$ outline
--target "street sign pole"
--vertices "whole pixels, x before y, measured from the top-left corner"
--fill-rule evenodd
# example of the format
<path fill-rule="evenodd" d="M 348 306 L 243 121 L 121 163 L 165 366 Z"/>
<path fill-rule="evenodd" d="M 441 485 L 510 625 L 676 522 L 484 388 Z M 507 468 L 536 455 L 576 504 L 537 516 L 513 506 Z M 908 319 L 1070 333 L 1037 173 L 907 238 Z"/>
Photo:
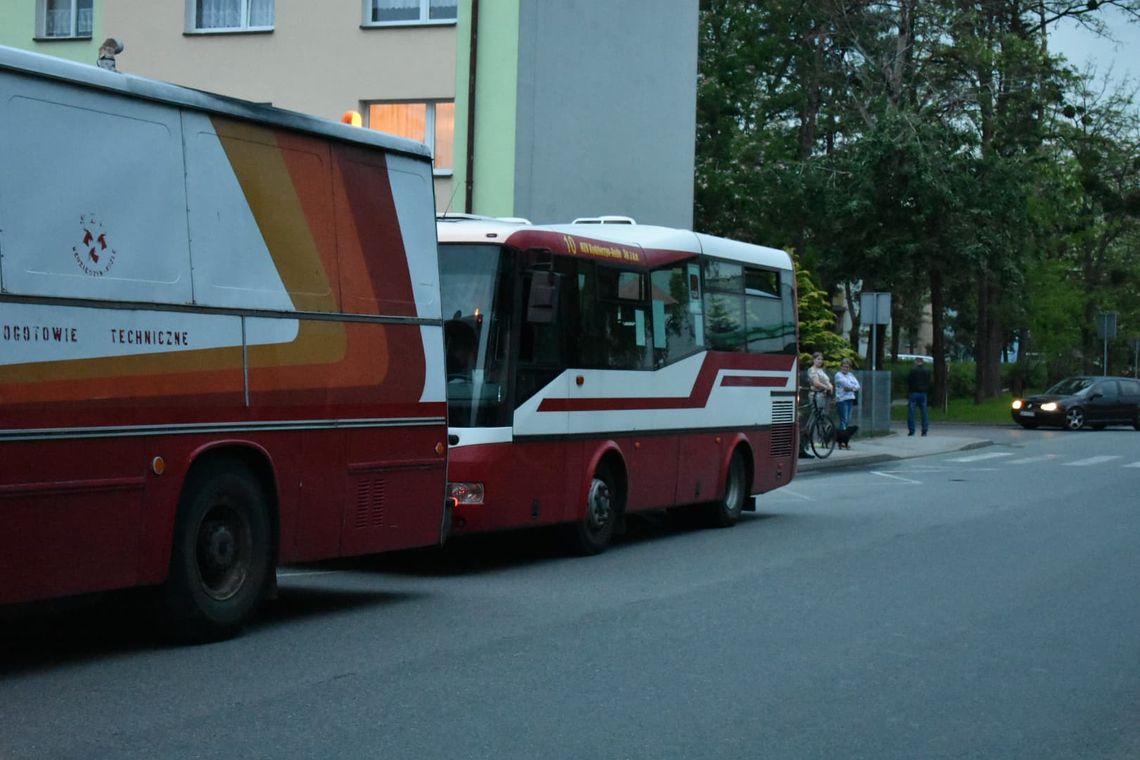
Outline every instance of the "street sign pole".
<path fill-rule="evenodd" d="M 877 355 L 877 326 L 889 324 L 891 307 L 891 294 L 887 292 L 863 292 L 860 297 L 860 315 L 864 324 L 868 324 L 871 332 L 870 346 L 871 350 L 871 371 L 875 371 Z"/>
<path fill-rule="evenodd" d="M 889 428 L 889 411 L 890 399 L 888 382 L 886 403 L 880 406 L 877 390 L 879 384 L 875 378 L 877 359 L 877 326 L 890 323 L 891 305 L 891 294 L 887 292 L 863 292 L 860 297 L 860 313 L 862 322 L 869 325 L 871 332 L 870 342 L 871 352 L 871 373 L 868 391 L 860 405 L 860 415 L 869 414 L 872 427 L 876 425 L 877 414 L 881 414 L 885 427 Z"/>
<path fill-rule="evenodd" d="M 877 353 L 877 347 L 876 343 L 877 337 L 877 329 L 878 323 L 876 318 L 871 324 L 871 370 L 873 373 L 876 369 Z M 875 309 L 877 312 L 877 301 L 875 303 Z"/>
<path fill-rule="evenodd" d="M 1103 338 L 1103 360 L 1102 369 L 1105 376 L 1109 375 L 1108 358 L 1108 344 L 1110 339 L 1115 338 L 1116 334 L 1116 312 L 1099 312 L 1097 315 L 1097 334 Z"/>

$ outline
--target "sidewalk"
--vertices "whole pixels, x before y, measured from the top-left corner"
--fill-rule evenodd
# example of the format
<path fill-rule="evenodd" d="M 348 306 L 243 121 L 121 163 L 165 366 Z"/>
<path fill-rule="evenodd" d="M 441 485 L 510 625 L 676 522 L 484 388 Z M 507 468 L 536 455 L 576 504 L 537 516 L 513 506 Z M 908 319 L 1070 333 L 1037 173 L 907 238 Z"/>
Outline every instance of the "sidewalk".
<path fill-rule="evenodd" d="M 798 472 L 802 473 L 826 469 L 861 466 L 884 462 L 980 448 L 993 445 L 993 441 L 986 438 L 941 434 L 935 426 L 925 438 L 918 433 L 912 437 L 908 437 L 905 425 L 893 426 L 890 434 L 876 437 L 862 437 L 858 435 L 852 440 L 850 450 L 836 448 L 827 459 L 798 459 Z"/>

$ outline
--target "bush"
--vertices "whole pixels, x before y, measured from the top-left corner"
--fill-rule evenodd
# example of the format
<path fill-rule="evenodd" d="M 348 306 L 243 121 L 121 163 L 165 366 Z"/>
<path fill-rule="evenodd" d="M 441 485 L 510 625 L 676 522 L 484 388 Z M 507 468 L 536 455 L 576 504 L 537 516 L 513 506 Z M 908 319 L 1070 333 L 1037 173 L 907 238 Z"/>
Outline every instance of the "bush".
<path fill-rule="evenodd" d="M 973 398 L 975 385 L 975 362 L 952 362 L 948 364 L 949 398 Z M 903 399 L 907 398 L 907 377 L 914 363 L 891 362 L 893 398 Z M 942 399 L 938 388 L 932 388 L 931 399 Z M 933 375 L 933 367 L 929 367 L 929 368 Z"/>
<path fill-rule="evenodd" d="M 1019 365 L 1014 363 L 1001 365 L 1002 389 L 1015 391 L 1015 395 L 1022 395 L 1032 390 L 1042 390 L 1051 384 L 1047 376 L 1047 368 L 1042 362 L 1033 362 L 1026 365 Z M 961 361 L 948 363 L 949 399 L 973 399 L 976 385 L 976 363 L 971 361 Z M 913 364 L 907 363 L 891 363 L 893 398 L 905 399 L 907 394 L 906 378 Z M 932 390 L 931 398 L 941 398 L 937 388 Z"/>

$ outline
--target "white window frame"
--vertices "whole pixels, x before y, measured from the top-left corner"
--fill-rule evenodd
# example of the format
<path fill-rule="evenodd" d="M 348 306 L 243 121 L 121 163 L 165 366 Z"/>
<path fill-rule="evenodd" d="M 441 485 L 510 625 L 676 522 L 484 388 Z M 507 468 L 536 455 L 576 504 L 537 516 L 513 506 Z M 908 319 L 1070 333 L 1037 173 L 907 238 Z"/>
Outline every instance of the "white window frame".
<path fill-rule="evenodd" d="M 91 39 L 93 35 L 95 2 L 92 0 L 90 11 L 92 15 L 91 29 L 84 34 L 79 34 L 79 17 L 78 0 L 70 0 L 70 33 L 66 35 L 48 35 L 47 10 L 48 0 L 36 0 L 36 20 L 37 40 L 58 40 Z"/>
<path fill-rule="evenodd" d="M 254 32 L 270 32 L 274 30 L 276 19 L 276 0 L 272 0 L 274 13 L 274 24 L 266 26 L 253 26 L 249 25 L 251 0 L 241 0 L 241 21 L 239 26 L 233 27 L 197 27 L 197 6 L 200 0 L 186 0 L 185 9 L 185 33 L 196 35 Z"/>
<path fill-rule="evenodd" d="M 372 0 L 362 0 L 362 26 L 369 27 L 385 27 L 439 25 L 456 25 L 458 15 L 458 1 L 456 17 L 447 19 L 430 19 L 430 0 L 419 0 L 420 6 L 419 18 L 414 20 L 388 21 L 373 21 L 371 12 L 372 8 Z"/>
<path fill-rule="evenodd" d="M 452 176 L 454 172 L 454 166 L 443 169 L 436 168 L 435 164 L 436 106 L 441 103 L 454 104 L 453 100 L 438 99 L 434 100 L 377 100 L 361 101 L 362 111 L 366 116 L 365 127 L 372 128 L 370 122 L 370 105 L 425 105 L 425 138 L 424 143 L 431 152 L 433 164 L 433 176 L 442 177 Z M 455 147 L 453 143 L 452 150 L 453 162 L 455 154 Z M 453 126 L 453 141 L 454 139 L 454 124 Z"/>

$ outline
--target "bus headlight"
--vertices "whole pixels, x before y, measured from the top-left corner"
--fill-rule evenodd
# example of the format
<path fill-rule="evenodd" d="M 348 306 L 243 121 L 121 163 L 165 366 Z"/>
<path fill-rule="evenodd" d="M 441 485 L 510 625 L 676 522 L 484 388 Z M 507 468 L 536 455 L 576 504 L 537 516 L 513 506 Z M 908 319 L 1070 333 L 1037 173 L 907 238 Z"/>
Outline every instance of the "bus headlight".
<path fill-rule="evenodd" d="M 484 503 L 484 484 L 479 482 L 457 483 L 449 482 L 447 485 L 447 496 L 454 499 L 457 505 L 479 505 Z"/>

